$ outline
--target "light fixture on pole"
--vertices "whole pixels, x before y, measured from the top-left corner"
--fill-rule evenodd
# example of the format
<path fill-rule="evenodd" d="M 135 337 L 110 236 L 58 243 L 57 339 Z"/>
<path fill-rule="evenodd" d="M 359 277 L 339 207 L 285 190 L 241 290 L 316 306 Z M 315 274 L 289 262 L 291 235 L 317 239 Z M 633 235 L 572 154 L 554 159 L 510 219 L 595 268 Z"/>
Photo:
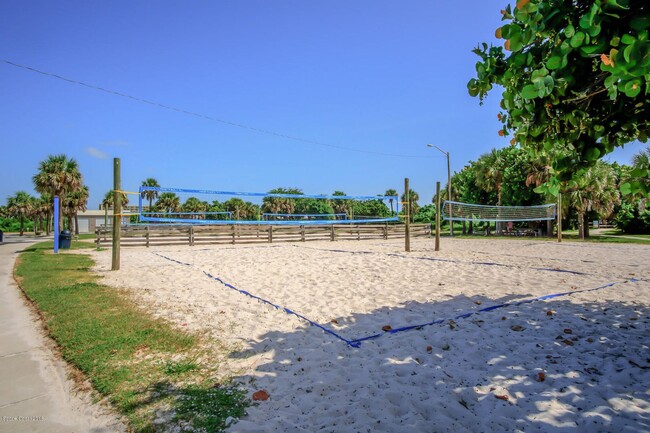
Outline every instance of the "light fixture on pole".
<path fill-rule="evenodd" d="M 437 146 L 432 144 L 427 144 L 428 147 L 437 149 L 438 150 L 445 155 L 447 159 L 448 183 L 448 200 L 450 201 L 452 200 L 451 191 L 451 183 L 450 160 L 450 153 L 443 150 Z M 453 220 L 450 218 L 450 236 L 454 236 L 453 227 Z M 450 210 L 450 217 L 451 217 L 452 216 Z"/>

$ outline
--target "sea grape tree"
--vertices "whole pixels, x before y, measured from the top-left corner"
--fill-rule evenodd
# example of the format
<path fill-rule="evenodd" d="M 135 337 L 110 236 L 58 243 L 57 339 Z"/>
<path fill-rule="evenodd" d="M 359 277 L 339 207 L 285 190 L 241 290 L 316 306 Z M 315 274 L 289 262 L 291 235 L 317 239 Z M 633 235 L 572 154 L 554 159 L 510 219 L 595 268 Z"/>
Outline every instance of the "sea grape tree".
<path fill-rule="evenodd" d="M 498 135 L 512 135 L 511 145 L 518 144 L 533 156 L 551 157 L 554 178 L 541 189 L 556 194 L 561 185 L 571 183 L 603 156 L 618 147 L 636 140 L 646 142 L 650 133 L 650 106 L 648 100 L 650 93 L 650 3 L 646 0 L 519 0 L 513 10 L 510 5 L 501 11 L 505 24 L 497 29 L 495 35 L 504 41 L 503 48 L 482 44 L 474 51 L 481 59 L 476 65 L 477 76 L 468 82 L 469 94 L 483 100 L 496 84 L 503 89 L 498 116 L 503 125 Z M 644 188 L 639 184 L 632 189 Z"/>

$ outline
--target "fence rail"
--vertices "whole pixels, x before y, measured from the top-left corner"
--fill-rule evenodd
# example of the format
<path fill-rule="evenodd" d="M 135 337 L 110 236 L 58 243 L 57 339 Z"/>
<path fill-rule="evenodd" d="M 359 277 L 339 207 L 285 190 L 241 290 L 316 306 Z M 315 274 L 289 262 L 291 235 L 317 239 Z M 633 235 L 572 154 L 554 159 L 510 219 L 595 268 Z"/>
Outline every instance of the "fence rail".
<path fill-rule="evenodd" d="M 405 226 L 401 224 L 315 225 L 286 226 L 260 225 L 221 225 L 207 226 L 187 225 L 169 226 L 154 224 L 143 226 L 123 225 L 121 229 L 121 246 L 139 246 L 190 245 L 233 244 L 287 242 L 301 242 L 321 240 L 327 240 L 331 241 L 342 240 L 391 239 L 405 238 Z M 112 227 L 100 227 L 95 230 L 97 247 L 109 246 L 112 242 Z M 431 224 L 411 224 L 410 229 L 411 237 L 431 237 Z"/>

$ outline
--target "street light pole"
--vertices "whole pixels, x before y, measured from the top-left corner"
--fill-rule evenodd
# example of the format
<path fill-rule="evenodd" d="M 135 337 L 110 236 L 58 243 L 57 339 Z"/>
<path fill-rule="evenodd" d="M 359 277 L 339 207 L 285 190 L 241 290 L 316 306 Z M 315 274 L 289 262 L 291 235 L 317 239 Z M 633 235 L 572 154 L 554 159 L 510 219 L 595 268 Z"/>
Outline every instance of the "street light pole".
<path fill-rule="evenodd" d="M 443 150 L 437 146 L 432 144 L 428 144 L 427 146 L 438 150 L 445 155 L 447 159 L 448 179 L 448 200 L 450 201 L 452 200 L 451 189 L 451 182 L 450 159 L 450 153 Z M 450 219 L 450 236 L 454 236 L 453 227 L 453 221 L 454 220 Z M 451 206 L 450 209 L 450 217 L 452 216 L 451 211 Z"/>

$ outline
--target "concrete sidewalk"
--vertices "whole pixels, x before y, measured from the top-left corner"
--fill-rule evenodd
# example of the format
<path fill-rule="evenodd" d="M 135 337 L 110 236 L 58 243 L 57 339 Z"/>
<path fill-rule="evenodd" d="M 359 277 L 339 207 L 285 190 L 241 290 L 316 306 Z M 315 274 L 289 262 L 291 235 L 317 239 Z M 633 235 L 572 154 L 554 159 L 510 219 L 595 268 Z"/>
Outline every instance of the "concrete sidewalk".
<path fill-rule="evenodd" d="M 25 433 L 29 432 L 66 433 L 99 433 L 126 432 L 125 425 L 99 405 L 91 404 L 88 395 L 74 391 L 74 384 L 67 379 L 65 362 L 57 359 L 48 347 L 46 338 L 42 334 L 38 318 L 31 312 L 12 277 L 13 266 L 19 252 L 41 239 L 4 234 L 4 243 L 0 245 L 0 432 Z"/>

